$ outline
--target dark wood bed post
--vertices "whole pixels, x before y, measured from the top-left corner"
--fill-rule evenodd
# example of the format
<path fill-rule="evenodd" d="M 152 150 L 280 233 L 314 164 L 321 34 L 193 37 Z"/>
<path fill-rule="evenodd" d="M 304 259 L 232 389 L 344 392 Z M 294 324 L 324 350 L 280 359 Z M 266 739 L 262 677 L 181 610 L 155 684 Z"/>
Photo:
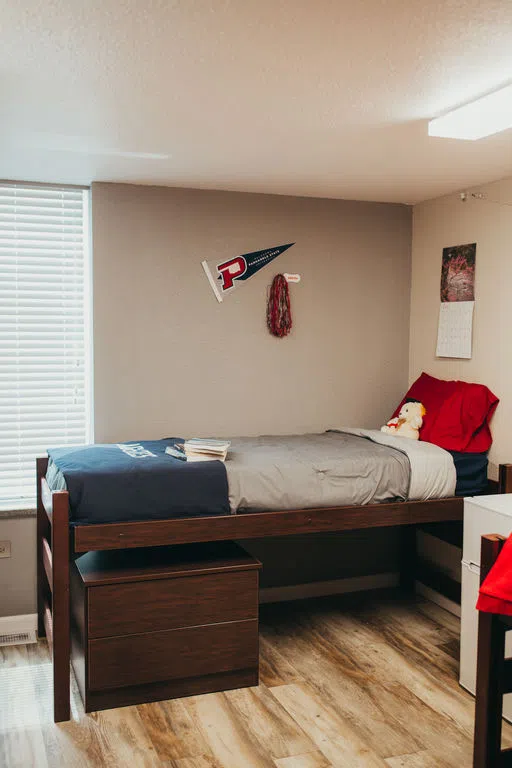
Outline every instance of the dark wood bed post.
<path fill-rule="evenodd" d="M 70 719 L 70 564 L 69 498 L 67 493 L 53 494 L 52 535 L 52 556 L 54 561 L 53 572 L 52 600 L 53 634 L 53 650 L 54 668 L 53 672 L 54 694 L 54 721 L 58 722 Z"/>
<path fill-rule="evenodd" d="M 70 560 L 69 497 L 67 492 L 49 492 L 44 479 L 48 459 L 37 459 L 37 567 L 38 589 L 38 636 L 46 636 L 52 656 L 53 666 L 53 684 L 54 718 L 55 722 L 70 720 L 70 605 L 69 584 Z"/>
<path fill-rule="evenodd" d="M 499 467 L 498 491 L 500 494 L 507 493 L 512 493 L 512 464 L 500 464 Z"/>
<path fill-rule="evenodd" d="M 37 554 L 37 595 L 38 635 L 40 638 L 45 637 L 46 633 L 44 623 L 45 603 L 49 602 L 49 591 L 50 587 L 47 583 L 43 562 L 43 540 L 50 538 L 50 524 L 42 502 L 42 496 L 41 479 L 45 476 L 48 463 L 48 458 L 37 458 L 36 463 L 37 485 L 37 532 L 36 536 Z"/>

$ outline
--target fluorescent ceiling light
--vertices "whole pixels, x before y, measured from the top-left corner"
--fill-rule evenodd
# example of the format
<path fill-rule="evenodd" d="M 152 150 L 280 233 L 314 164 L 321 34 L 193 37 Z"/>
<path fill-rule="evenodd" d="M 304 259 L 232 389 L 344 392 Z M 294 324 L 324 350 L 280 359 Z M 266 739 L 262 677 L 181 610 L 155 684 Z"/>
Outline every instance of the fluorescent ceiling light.
<path fill-rule="evenodd" d="M 512 84 L 468 104 L 453 110 L 442 116 L 431 120 L 428 125 L 428 134 L 431 136 L 470 140 L 475 140 L 512 128 Z"/>
<path fill-rule="evenodd" d="M 169 159 L 170 155 L 166 154 L 146 152 L 130 151 L 111 149 L 106 148 L 104 149 L 96 149 L 88 150 L 85 148 L 82 149 L 74 150 L 64 150 L 62 151 L 75 152 L 99 156 L 115 156 L 129 158 L 155 160 L 164 160 Z"/>
<path fill-rule="evenodd" d="M 15 146 L 29 146 L 36 149 L 42 149 L 54 152 L 81 154 L 93 156 L 107 156 L 149 160 L 169 160 L 171 156 L 167 153 L 151 152 L 117 148 L 99 143 L 92 137 L 35 132 L 19 135 L 14 140 Z"/>

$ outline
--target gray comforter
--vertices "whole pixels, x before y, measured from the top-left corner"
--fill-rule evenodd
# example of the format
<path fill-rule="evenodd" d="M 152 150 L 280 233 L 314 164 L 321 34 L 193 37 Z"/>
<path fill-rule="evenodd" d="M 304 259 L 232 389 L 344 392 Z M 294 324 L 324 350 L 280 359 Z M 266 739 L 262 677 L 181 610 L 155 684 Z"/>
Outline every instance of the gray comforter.
<path fill-rule="evenodd" d="M 228 477 L 230 509 L 234 513 L 240 510 L 278 510 L 353 505 L 382 502 L 394 499 L 405 500 L 408 496 L 410 477 L 410 465 L 408 457 L 400 450 L 373 442 L 365 437 L 331 431 L 319 434 L 276 436 L 242 437 L 232 439 L 226 467 Z"/>
<path fill-rule="evenodd" d="M 456 473 L 451 455 L 436 445 L 385 434 L 377 430 L 344 429 L 316 434 L 233 438 L 225 467 L 229 490 L 229 507 L 231 512 L 315 508 L 370 504 L 393 500 L 420 500 L 450 496 L 455 493 Z M 52 490 L 64 490 L 67 486 L 61 471 L 50 461 L 46 478 Z M 168 457 L 176 469 L 190 470 L 188 466 Z M 169 511 L 176 500 L 172 492 L 166 516 L 173 516 Z M 143 518 L 148 518 L 147 505 L 138 505 L 138 514 L 144 508 Z M 204 464 L 192 465 L 199 473 Z M 95 508 L 95 520 L 103 513 Z M 210 505 L 211 499 L 206 486 L 207 500 Z M 113 477 L 116 487 L 121 479 Z M 101 494 L 106 500 L 109 515 L 108 496 Z M 179 472 L 175 472 L 175 479 L 179 481 Z"/>

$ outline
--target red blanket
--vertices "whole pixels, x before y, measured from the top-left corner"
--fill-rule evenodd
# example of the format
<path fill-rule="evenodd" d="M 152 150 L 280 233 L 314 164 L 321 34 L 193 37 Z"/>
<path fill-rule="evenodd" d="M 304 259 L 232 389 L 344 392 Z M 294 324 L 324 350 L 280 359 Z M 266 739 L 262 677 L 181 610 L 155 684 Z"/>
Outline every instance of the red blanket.
<path fill-rule="evenodd" d="M 477 609 L 486 612 L 512 616 L 512 535 L 505 543 L 499 556 L 481 586 L 479 592 L 479 597 L 476 605 Z"/>

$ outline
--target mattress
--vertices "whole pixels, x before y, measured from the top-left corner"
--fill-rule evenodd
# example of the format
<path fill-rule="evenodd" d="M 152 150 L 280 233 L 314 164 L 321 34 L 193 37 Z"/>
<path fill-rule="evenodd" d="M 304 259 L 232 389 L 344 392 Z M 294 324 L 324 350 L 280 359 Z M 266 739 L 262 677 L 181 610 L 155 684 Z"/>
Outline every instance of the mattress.
<path fill-rule="evenodd" d="M 366 430 L 332 430 L 321 434 L 232 438 L 230 451 L 226 463 L 216 461 L 195 463 L 182 462 L 165 453 L 165 447 L 177 439 L 50 450 L 47 481 L 51 490 L 69 490 L 71 520 L 79 524 L 129 521 L 205 515 L 216 515 L 252 511 L 298 509 L 374 504 L 396 500 L 439 498 L 453 495 L 455 488 L 455 471 L 452 457 L 444 450 L 434 446 Z"/>

